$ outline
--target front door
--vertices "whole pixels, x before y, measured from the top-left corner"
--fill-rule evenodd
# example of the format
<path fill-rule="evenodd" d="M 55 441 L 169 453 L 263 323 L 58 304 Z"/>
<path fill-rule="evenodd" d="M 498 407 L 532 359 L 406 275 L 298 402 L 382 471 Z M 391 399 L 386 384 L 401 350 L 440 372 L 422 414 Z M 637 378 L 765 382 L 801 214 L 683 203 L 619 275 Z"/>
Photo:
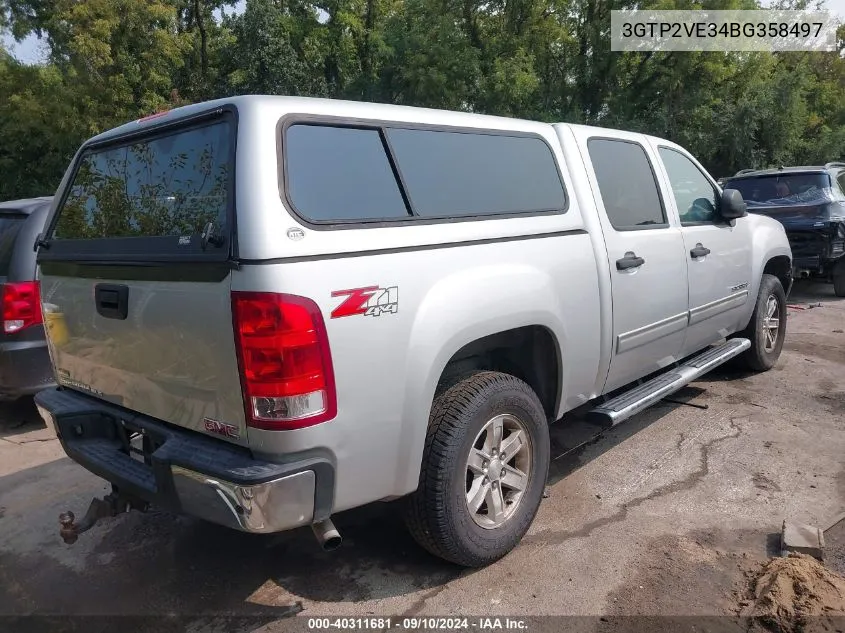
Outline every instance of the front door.
<path fill-rule="evenodd" d="M 661 144 L 657 148 L 680 220 L 688 275 L 690 319 L 682 354 L 687 356 L 737 331 L 748 301 L 754 300 L 749 296 L 751 263 L 751 241 L 748 221 L 743 217 L 731 223 L 722 219 L 718 212 L 720 193 L 715 184 L 692 158 L 679 148 Z"/>
<path fill-rule="evenodd" d="M 583 156 L 588 157 L 587 169 L 598 208 L 610 265 L 613 309 L 613 345 L 611 361 L 604 392 L 608 392 L 673 363 L 682 349 L 687 322 L 688 298 L 683 238 L 678 227 L 669 216 L 659 191 L 653 165 L 655 156 L 642 135 L 614 133 L 616 138 L 599 137 L 589 130 L 575 130 Z"/>

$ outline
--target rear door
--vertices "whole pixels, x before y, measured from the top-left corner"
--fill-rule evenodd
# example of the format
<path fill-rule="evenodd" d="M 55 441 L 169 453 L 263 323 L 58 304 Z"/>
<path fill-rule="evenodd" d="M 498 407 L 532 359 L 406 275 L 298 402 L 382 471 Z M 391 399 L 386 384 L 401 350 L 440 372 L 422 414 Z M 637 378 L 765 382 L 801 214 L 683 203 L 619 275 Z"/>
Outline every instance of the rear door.
<path fill-rule="evenodd" d="M 243 405 L 233 336 L 229 261 L 233 224 L 235 120 L 231 112 L 218 110 L 208 116 L 148 128 L 140 135 L 124 136 L 82 149 L 76 161 L 38 254 L 42 300 L 62 322 L 62 338 L 51 337 L 50 346 L 58 380 L 66 386 L 178 426 L 199 430 L 227 428 L 227 440 L 246 443 Z"/>
<path fill-rule="evenodd" d="M 589 176 L 598 208 L 611 271 L 613 310 L 613 353 L 604 392 L 614 389 L 673 363 L 681 352 L 687 321 L 687 279 L 683 253 L 683 239 L 678 227 L 674 226 L 662 199 L 652 163 L 654 159 L 641 135 L 627 134 L 614 138 L 599 137 L 587 129 L 574 129 L 587 164 Z"/>
<path fill-rule="evenodd" d="M 736 331 L 744 314 L 749 295 L 751 264 L 751 239 L 748 221 L 742 218 L 730 223 L 722 219 L 717 210 L 720 194 L 715 184 L 686 153 L 677 148 L 661 145 L 657 148 L 673 196 L 671 202 L 677 208 L 684 242 L 685 264 L 689 281 L 690 320 L 682 355 L 689 355 Z"/>

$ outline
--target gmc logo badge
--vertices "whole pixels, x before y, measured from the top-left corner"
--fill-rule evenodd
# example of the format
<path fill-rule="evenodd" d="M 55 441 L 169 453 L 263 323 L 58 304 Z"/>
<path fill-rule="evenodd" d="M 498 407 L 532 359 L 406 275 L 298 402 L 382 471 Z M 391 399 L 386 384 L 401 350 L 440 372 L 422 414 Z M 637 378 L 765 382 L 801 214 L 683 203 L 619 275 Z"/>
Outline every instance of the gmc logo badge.
<path fill-rule="evenodd" d="M 204 427 L 207 432 L 234 439 L 239 439 L 238 427 L 208 418 L 204 418 Z"/>

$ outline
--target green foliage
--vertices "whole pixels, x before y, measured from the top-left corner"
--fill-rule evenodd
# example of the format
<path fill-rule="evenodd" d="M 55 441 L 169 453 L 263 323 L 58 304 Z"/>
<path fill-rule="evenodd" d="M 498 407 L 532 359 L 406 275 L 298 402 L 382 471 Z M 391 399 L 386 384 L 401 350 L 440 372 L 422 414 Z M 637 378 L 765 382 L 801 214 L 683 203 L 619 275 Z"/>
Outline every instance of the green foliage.
<path fill-rule="evenodd" d="M 53 192 L 81 140 L 91 135 L 92 131 L 79 109 L 80 103 L 69 97 L 75 90 L 55 66 L 25 66 L 12 59 L 4 52 L 0 51 L 0 112 L 0 174 L 0 198 L 5 199 L 26 195 L 40 195 Z"/>
<path fill-rule="evenodd" d="M 251 0 L 243 13 L 231 22 L 232 39 L 221 67 L 222 90 L 228 94 L 285 94 L 307 96 L 325 96 L 327 91 L 327 80 L 323 72 L 325 54 L 316 9 L 303 5 L 294 8 L 294 15 L 281 10 L 275 0 Z"/>
<path fill-rule="evenodd" d="M 834 53 L 611 53 L 608 35 L 611 8 L 757 8 L 757 0 L 345 0 L 71 0 L 0 0 L 0 29 L 19 39 L 38 34 L 50 52 L 46 64 L 34 66 L 21 64 L 0 50 L 0 199 L 53 192 L 76 148 L 85 138 L 120 123 L 180 104 L 235 94 L 262 93 L 344 98 L 470 111 L 550 121 L 568 121 L 635 130 L 669 138 L 688 147 L 718 177 L 739 169 L 777 164 L 816 163 L 845 158 L 845 58 Z M 807 0 L 779 0 L 785 8 L 816 4 Z"/>

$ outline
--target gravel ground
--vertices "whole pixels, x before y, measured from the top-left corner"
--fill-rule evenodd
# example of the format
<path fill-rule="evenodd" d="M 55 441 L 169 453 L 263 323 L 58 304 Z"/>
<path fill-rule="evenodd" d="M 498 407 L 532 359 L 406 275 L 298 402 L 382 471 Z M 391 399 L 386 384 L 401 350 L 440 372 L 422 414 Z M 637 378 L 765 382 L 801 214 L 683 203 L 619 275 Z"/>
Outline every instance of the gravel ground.
<path fill-rule="evenodd" d="M 63 456 L 60 446 L 26 406 L 4 408 L 0 428 L 0 615 L 122 616 L 164 614 L 181 617 L 191 631 L 226 630 L 215 614 L 251 615 L 269 632 L 286 630 L 289 615 L 463 615 L 480 616 L 583 615 L 587 616 L 672 615 L 721 616 L 735 614 L 748 570 L 765 562 L 775 548 L 782 519 L 826 527 L 845 510 L 845 301 L 834 298 L 830 285 L 798 285 L 789 302 L 804 305 L 821 301 L 819 309 L 789 309 L 788 338 L 778 367 L 763 375 L 749 375 L 722 368 L 673 397 L 707 409 L 665 402 L 600 436 L 576 416 L 553 426 L 553 456 L 550 491 L 529 534 L 511 555 L 484 570 L 464 571 L 447 565 L 421 551 L 406 534 L 392 504 L 380 504 L 336 516 L 345 546 L 332 554 L 320 552 L 309 529 L 267 537 L 245 535 L 190 519 L 161 513 L 131 514 L 103 522 L 69 547 L 59 540 L 57 516 L 68 508 L 82 515 L 91 497 L 108 492 L 104 483 Z"/>

